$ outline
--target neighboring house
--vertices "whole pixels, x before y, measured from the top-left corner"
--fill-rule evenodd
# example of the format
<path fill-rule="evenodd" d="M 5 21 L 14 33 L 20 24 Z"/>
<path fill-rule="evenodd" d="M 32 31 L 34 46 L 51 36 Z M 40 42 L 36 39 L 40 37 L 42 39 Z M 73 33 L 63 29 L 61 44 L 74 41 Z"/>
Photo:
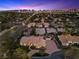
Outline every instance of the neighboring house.
<path fill-rule="evenodd" d="M 36 27 L 40 28 L 44 26 L 43 25 L 42 23 L 36 23 Z"/>
<path fill-rule="evenodd" d="M 71 20 L 68 18 L 65 20 L 68 22 Z"/>
<path fill-rule="evenodd" d="M 29 28 L 36 26 L 35 25 L 35 23 L 30 23 L 26 26 Z"/>
<path fill-rule="evenodd" d="M 23 37 L 22 37 L 20 41 L 20 45 L 25 46 L 29 45 L 30 46 L 34 45 L 36 48 L 45 47 L 46 46 L 46 42 L 43 37 L 44 36 L 32 36 L 26 37 L 27 36 Z"/>
<path fill-rule="evenodd" d="M 49 33 L 57 33 L 56 29 L 54 28 L 46 28 L 48 34 Z"/>
<path fill-rule="evenodd" d="M 29 36 L 32 30 L 32 28 L 27 28 L 29 29 L 25 29 L 23 33 L 24 36 Z"/>
<path fill-rule="evenodd" d="M 70 44 L 69 43 L 75 44 L 73 43 L 79 43 L 79 36 L 72 36 L 68 34 L 66 35 L 60 35 L 59 38 L 62 43 L 62 45 L 66 46 Z"/>
<path fill-rule="evenodd" d="M 44 35 L 45 33 L 45 28 L 36 28 L 36 34 L 39 35 Z"/>
<path fill-rule="evenodd" d="M 56 22 L 58 19 L 59 18 L 54 18 L 54 22 Z"/>
<path fill-rule="evenodd" d="M 65 32 L 65 29 L 63 28 L 57 28 L 57 31 L 60 32 Z"/>
<path fill-rule="evenodd" d="M 58 19 L 61 23 L 62 19 L 61 18 Z"/>
<path fill-rule="evenodd" d="M 35 18 L 37 19 L 34 19 L 34 21 L 39 21 L 39 18 Z"/>
<path fill-rule="evenodd" d="M 43 23 L 44 27 L 49 27 L 49 23 Z"/>

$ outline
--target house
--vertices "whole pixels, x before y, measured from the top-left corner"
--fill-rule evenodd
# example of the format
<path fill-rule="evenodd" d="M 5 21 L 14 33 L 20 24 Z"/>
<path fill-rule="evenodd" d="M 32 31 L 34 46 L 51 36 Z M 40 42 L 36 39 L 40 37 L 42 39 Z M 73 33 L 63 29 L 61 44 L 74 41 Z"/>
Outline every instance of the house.
<path fill-rule="evenodd" d="M 69 34 L 65 35 L 60 35 L 59 38 L 62 43 L 62 45 L 66 46 L 70 44 L 68 43 L 73 43 L 71 44 L 78 43 L 79 45 L 79 36 L 72 36 Z"/>
<path fill-rule="evenodd" d="M 29 36 L 32 30 L 32 28 L 26 28 L 23 33 L 24 36 Z"/>
<path fill-rule="evenodd" d="M 65 20 L 68 22 L 71 20 L 68 18 Z"/>
<path fill-rule="evenodd" d="M 65 29 L 63 28 L 57 28 L 57 31 L 60 32 L 65 32 Z"/>
<path fill-rule="evenodd" d="M 41 23 L 36 23 L 36 27 L 39 27 L 37 28 L 42 27 L 43 27 L 43 24 Z"/>
<path fill-rule="evenodd" d="M 20 45 L 24 46 L 28 46 L 26 45 L 31 46 L 32 46 L 32 45 L 36 47 L 36 48 L 45 47 L 46 46 L 46 42 L 43 37 L 44 36 L 31 36 L 27 37 L 25 36 L 23 37 L 22 37 L 20 41 Z"/>
<path fill-rule="evenodd" d="M 25 36 L 21 38 L 20 43 L 21 46 L 32 46 L 32 45 L 36 47 L 37 48 L 45 47 L 46 48 L 45 52 L 46 50 L 46 53 L 51 54 L 55 52 L 60 51 L 60 49 L 59 49 L 54 41 L 55 40 L 51 40 L 47 38 L 45 38 L 49 40 L 45 40 L 43 36 L 31 36 L 27 37 Z"/>
<path fill-rule="evenodd" d="M 49 23 L 43 23 L 44 27 L 49 27 Z"/>
<path fill-rule="evenodd" d="M 36 26 L 35 25 L 34 21 L 33 23 L 30 23 L 26 26 L 29 28 Z"/>
<path fill-rule="evenodd" d="M 34 23 L 35 22 L 39 21 L 39 18 L 35 18 L 37 19 L 34 19 Z"/>
<path fill-rule="evenodd" d="M 58 19 L 59 18 L 54 18 L 54 22 L 56 22 Z"/>
<path fill-rule="evenodd" d="M 45 33 L 45 28 L 36 28 L 36 34 L 39 35 L 44 35 Z"/>
<path fill-rule="evenodd" d="M 44 23 L 44 18 L 43 19 L 42 17 L 41 22 Z"/>
<path fill-rule="evenodd" d="M 57 33 L 56 29 L 54 28 L 46 28 L 48 34 L 51 33 Z"/>

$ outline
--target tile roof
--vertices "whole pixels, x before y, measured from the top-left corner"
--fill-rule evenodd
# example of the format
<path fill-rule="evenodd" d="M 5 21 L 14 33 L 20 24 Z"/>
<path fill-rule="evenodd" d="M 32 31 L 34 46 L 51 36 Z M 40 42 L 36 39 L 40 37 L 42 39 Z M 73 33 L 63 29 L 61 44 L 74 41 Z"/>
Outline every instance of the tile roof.
<path fill-rule="evenodd" d="M 45 47 L 46 45 L 46 41 L 42 38 L 44 37 L 38 36 L 31 36 L 29 37 L 22 37 L 20 41 L 21 46 L 22 45 L 26 45 L 24 46 L 28 45 L 32 45 L 31 44 L 37 47 L 43 47 L 41 46 Z"/>
<path fill-rule="evenodd" d="M 68 34 L 66 35 L 62 35 L 59 37 L 61 42 L 63 43 L 67 43 L 71 42 L 75 43 L 79 42 L 79 36 L 72 36 Z"/>

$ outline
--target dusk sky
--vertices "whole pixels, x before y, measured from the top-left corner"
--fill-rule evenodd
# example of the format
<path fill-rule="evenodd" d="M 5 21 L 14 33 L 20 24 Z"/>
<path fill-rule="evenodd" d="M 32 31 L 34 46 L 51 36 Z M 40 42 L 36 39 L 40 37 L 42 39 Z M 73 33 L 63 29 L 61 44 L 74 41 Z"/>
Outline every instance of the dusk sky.
<path fill-rule="evenodd" d="M 77 8 L 78 10 L 79 6 L 79 0 L 0 0 L 0 10 L 6 10 L 19 9 L 33 9 L 37 10 L 42 9 L 64 9 L 73 8 Z"/>

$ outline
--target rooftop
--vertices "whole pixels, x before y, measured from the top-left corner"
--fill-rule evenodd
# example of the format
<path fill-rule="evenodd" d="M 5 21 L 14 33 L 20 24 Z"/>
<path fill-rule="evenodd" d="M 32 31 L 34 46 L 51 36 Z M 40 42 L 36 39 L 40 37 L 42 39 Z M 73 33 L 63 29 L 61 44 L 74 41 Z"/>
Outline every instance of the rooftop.
<path fill-rule="evenodd" d="M 37 47 L 38 48 L 43 47 L 41 46 L 45 47 L 46 46 L 46 42 L 42 36 L 33 36 L 25 37 L 27 36 L 23 37 L 22 37 L 20 41 L 20 44 L 25 46 L 28 45 L 33 45 Z"/>
<path fill-rule="evenodd" d="M 65 35 L 62 35 L 59 37 L 61 42 L 64 43 L 79 43 L 79 36 L 72 36 L 69 34 Z"/>

